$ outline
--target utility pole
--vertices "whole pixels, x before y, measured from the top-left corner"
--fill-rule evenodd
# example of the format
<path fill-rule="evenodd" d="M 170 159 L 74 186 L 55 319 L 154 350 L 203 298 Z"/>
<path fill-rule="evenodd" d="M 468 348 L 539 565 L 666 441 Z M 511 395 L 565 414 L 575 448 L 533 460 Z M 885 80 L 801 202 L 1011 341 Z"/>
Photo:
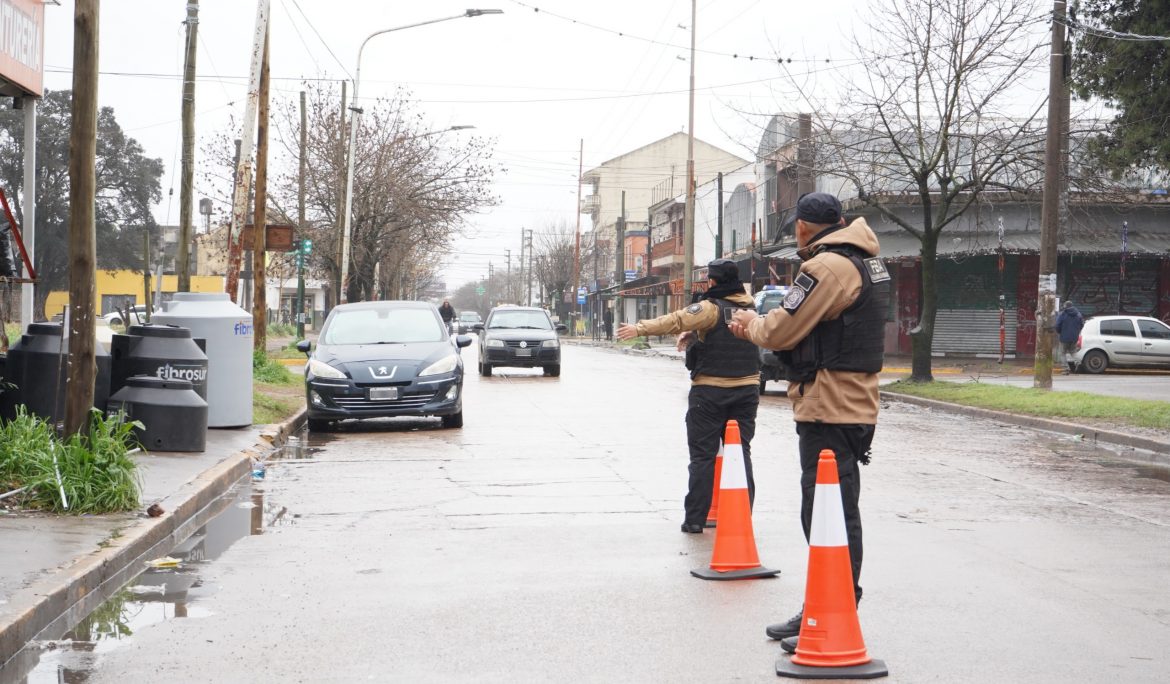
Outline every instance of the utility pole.
<path fill-rule="evenodd" d="M 492 298 L 492 285 L 494 277 L 494 268 L 492 262 L 489 261 L 489 266 L 488 279 L 486 291 L 487 301 L 487 308 L 489 312 L 492 307 L 493 309 Z"/>
<path fill-rule="evenodd" d="M 331 304 L 341 303 L 341 263 L 343 256 L 343 238 L 346 210 L 346 194 L 345 183 L 343 178 L 338 198 L 336 233 L 337 237 L 335 258 L 337 264 L 334 294 L 331 298 Z M 337 165 L 338 173 L 344 176 L 347 162 L 346 153 L 346 122 L 347 82 L 341 81 L 341 103 L 339 111 L 339 132 Z"/>
<path fill-rule="evenodd" d="M 521 228 L 521 246 L 518 263 L 519 279 L 519 292 L 517 296 L 518 301 L 524 294 L 526 289 L 525 284 L 526 247 L 526 229 Z"/>
<path fill-rule="evenodd" d="M 530 307 L 533 303 L 532 298 L 533 262 L 534 258 L 533 241 L 533 229 L 527 229 L 528 268 L 527 289 L 527 303 Z"/>
<path fill-rule="evenodd" d="M 180 192 L 180 231 L 178 249 L 178 292 L 190 292 L 190 262 L 189 252 L 192 236 L 193 186 L 195 130 L 194 115 L 197 34 L 198 18 L 198 0 L 187 0 L 186 37 L 186 52 L 185 56 L 181 112 L 182 122 L 182 150 Z"/>
<path fill-rule="evenodd" d="M 305 185 L 307 154 L 307 128 L 306 93 L 302 90 L 300 94 L 300 123 L 298 193 L 298 232 L 303 241 L 306 236 L 306 192 Z M 296 336 L 298 340 L 304 339 L 304 326 L 305 322 L 304 303 L 304 264 L 305 256 L 302 249 L 298 248 L 297 253 L 297 288 Z"/>
<path fill-rule="evenodd" d="M 253 274 L 253 302 L 254 350 L 266 351 L 266 334 L 267 314 L 266 291 L 266 218 L 269 111 L 270 72 L 269 57 L 269 32 L 266 28 L 259 85 L 257 159 L 255 201 L 253 216 L 254 229 L 252 270 Z"/>
<path fill-rule="evenodd" d="M 1056 293 L 1057 249 L 1059 226 L 1059 202 L 1061 191 L 1062 111 L 1066 86 L 1064 76 L 1065 0 L 1054 0 L 1051 43 L 1046 146 L 1041 225 L 1041 236 L 1036 328 L 1036 345 L 1034 367 L 1034 388 L 1051 389 L 1054 339 L 1053 332 Z"/>
<path fill-rule="evenodd" d="M 615 320 L 620 320 L 616 314 L 620 313 L 621 309 L 622 301 L 620 294 L 620 288 L 625 282 L 625 247 L 626 217 L 626 191 L 623 190 L 621 197 L 621 212 L 617 227 L 617 237 L 615 250 L 617 271 L 616 278 L 619 288 L 615 303 Z"/>
<path fill-rule="evenodd" d="M 717 173 L 716 183 L 717 205 L 717 228 L 715 242 L 715 249 L 714 254 L 716 259 L 722 258 L 723 254 L 723 175 L 721 171 Z"/>
<path fill-rule="evenodd" d="M 151 284 L 151 260 L 150 256 L 151 248 L 150 233 L 148 228 L 144 227 L 143 232 L 143 267 L 142 274 L 144 298 L 142 302 L 148 315 L 152 309 L 151 294 L 152 289 Z M 136 317 L 130 312 L 124 322 L 127 328 Z M 149 314 L 146 319 L 149 323 Z"/>
<path fill-rule="evenodd" d="M 580 316 L 580 305 L 575 304 L 580 287 L 580 227 L 582 208 L 581 203 L 581 199 L 583 168 L 583 139 L 580 139 L 578 186 L 576 214 L 576 223 L 573 273 L 574 275 L 574 288 L 571 296 L 575 306 L 578 310 Z M 575 321 L 570 321 L 574 323 L 572 333 L 575 337 L 577 331 Z"/>
<path fill-rule="evenodd" d="M 96 234 L 95 229 L 97 100 L 98 78 L 99 0 L 76 0 L 74 13 L 72 125 L 70 136 L 68 169 L 70 210 L 68 236 L 69 281 L 70 297 L 68 326 L 69 332 L 69 371 L 67 378 L 63 431 L 68 435 L 80 433 L 88 425 L 89 411 L 93 408 L 96 376 L 95 345 Z"/>
<path fill-rule="evenodd" d="M 695 52 L 697 9 L 697 0 L 692 0 L 690 59 L 690 74 L 688 120 L 687 171 L 684 225 L 684 300 L 689 302 L 693 289 L 694 245 L 695 174 L 694 157 L 694 101 L 695 79 Z"/>
<path fill-rule="evenodd" d="M 249 87 L 242 126 L 241 139 L 244 145 L 235 170 L 235 188 L 233 200 L 232 219 L 228 234 L 229 251 L 226 278 L 226 289 L 233 302 L 237 302 L 241 294 L 238 287 L 242 254 L 240 236 L 246 220 L 247 204 L 252 178 L 252 156 L 256 118 L 256 109 L 259 98 L 259 84 L 268 24 L 270 0 L 258 0 L 255 21 L 255 32 L 250 63 Z"/>

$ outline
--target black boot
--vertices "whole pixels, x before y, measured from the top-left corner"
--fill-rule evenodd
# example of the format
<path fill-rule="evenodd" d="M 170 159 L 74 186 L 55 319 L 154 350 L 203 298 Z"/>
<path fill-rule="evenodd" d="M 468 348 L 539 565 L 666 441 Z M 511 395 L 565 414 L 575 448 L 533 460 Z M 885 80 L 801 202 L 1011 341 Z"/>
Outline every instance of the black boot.
<path fill-rule="evenodd" d="M 791 618 L 786 622 L 769 625 L 765 630 L 768 637 L 777 640 L 782 640 L 791 637 L 795 637 L 799 635 L 803 618 L 803 610 Z"/>

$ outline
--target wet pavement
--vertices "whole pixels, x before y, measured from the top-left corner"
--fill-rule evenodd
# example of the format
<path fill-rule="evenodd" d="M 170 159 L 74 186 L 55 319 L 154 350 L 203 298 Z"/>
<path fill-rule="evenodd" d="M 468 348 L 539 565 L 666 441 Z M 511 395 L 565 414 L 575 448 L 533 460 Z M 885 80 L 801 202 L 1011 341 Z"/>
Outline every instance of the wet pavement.
<path fill-rule="evenodd" d="M 30 681 L 548 681 L 772 681 L 780 649 L 763 635 L 764 625 L 791 616 L 802 600 L 807 550 L 798 524 L 798 469 L 791 413 L 785 398 L 771 393 L 762 399 L 753 451 L 758 488 L 753 525 L 762 564 L 783 570 L 776 580 L 704 583 L 688 573 L 709 563 L 713 534 L 685 535 L 678 531 L 686 482 L 686 374 L 677 361 L 567 345 L 561 378 L 543 378 L 538 371 L 499 369 L 493 377 L 466 376 L 463 430 L 442 430 L 436 420 L 370 421 L 304 440 L 304 449 L 268 463 L 261 480 L 239 490 L 228 506 L 235 543 L 185 563 L 164 582 L 148 576 L 65 641 L 43 644 Z M 871 655 L 886 660 L 893 681 L 1162 681 L 1170 666 L 1170 595 L 1163 589 L 1170 560 L 1170 477 L 1159 467 L 1121 460 L 1121 451 L 988 420 L 967 418 L 893 402 L 884 405 L 871 464 L 862 470 L 866 553 L 861 621 Z M 475 346 L 463 352 L 473 370 Z"/>

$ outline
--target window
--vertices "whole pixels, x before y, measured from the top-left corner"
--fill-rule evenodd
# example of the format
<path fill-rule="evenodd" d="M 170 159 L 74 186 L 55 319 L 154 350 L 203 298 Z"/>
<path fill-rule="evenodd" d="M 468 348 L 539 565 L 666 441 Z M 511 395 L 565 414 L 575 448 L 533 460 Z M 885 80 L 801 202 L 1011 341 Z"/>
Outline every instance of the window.
<path fill-rule="evenodd" d="M 1158 339 L 1170 339 L 1170 327 L 1158 321 L 1150 320 L 1138 320 L 1138 327 L 1143 338 Z"/>
<path fill-rule="evenodd" d="M 488 329 L 506 329 L 510 328 L 523 329 L 551 330 L 552 326 L 546 314 L 542 311 L 520 310 L 512 310 L 510 311 L 498 311 L 491 315 L 488 325 Z"/>
<path fill-rule="evenodd" d="M 1101 335 L 1106 336 L 1131 337 L 1136 337 L 1133 322 L 1127 319 L 1106 319 L 1101 321 L 1100 326 Z"/>
<path fill-rule="evenodd" d="M 393 309 L 379 309 L 371 308 L 340 311 L 330 320 L 322 335 L 322 343 L 345 345 L 378 344 L 395 344 L 443 341 L 444 330 L 434 312 L 428 309 L 401 308 Z"/>

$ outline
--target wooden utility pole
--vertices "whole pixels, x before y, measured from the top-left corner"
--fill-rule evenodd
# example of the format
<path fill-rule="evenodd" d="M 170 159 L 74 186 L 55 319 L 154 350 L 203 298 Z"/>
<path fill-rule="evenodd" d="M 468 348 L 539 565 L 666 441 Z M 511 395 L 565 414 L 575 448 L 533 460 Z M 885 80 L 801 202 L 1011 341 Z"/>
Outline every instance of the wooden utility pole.
<path fill-rule="evenodd" d="M 98 74 L 99 0 L 76 0 L 74 14 L 72 123 L 69 152 L 69 219 L 68 242 L 69 270 L 69 369 L 67 379 L 64 418 L 65 435 L 79 433 L 87 426 L 89 411 L 93 408 L 96 376 L 95 342 L 96 235 L 95 230 L 97 102 Z"/>
<path fill-rule="evenodd" d="M 149 228 L 144 227 L 143 232 L 143 268 L 142 272 L 144 297 L 142 303 L 145 307 L 147 315 L 152 309 L 151 256 L 150 258 L 151 244 Z M 128 311 L 124 323 L 127 328 L 138 318 L 132 311 Z M 149 323 L 149 315 L 145 318 Z"/>
<path fill-rule="evenodd" d="M 1045 164 L 1041 225 L 1041 237 L 1036 326 L 1036 345 L 1034 367 L 1034 388 L 1051 389 L 1052 379 L 1057 268 L 1057 248 L 1059 227 L 1061 186 L 1062 114 L 1066 86 L 1064 76 L 1065 0 L 1054 0 L 1052 28 Z"/>
<path fill-rule="evenodd" d="M 267 305 L 266 300 L 266 218 L 269 109 L 270 74 L 269 67 L 269 38 L 266 30 L 259 84 L 257 158 L 255 205 L 253 215 L 254 230 L 253 263 L 253 305 L 254 349 L 264 351 L 266 346 Z"/>
<path fill-rule="evenodd" d="M 300 100 L 299 163 L 298 182 L 298 233 L 302 241 L 308 239 L 306 231 L 306 190 L 305 186 L 307 155 L 307 124 L 306 95 L 305 91 L 300 91 Z M 304 339 L 304 263 L 307 256 L 303 247 L 303 242 L 298 242 L 297 257 L 297 289 L 295 322 L 297 340 Z"/>
<path fill-rule="evenodd" d="M 716 184 L 717 206 L 717 227 L 715 241 L 715 248 L 714 255 L 716 259 L 722 258 L 723 254 L 723 174 L 720 170 L 717 175 Z"/>
<path fill-rule="evenodd" d="M 182 142 L 180 204 L 180 231 L 178 249 L 178 292 L 190 292 L 190 259 L 189 252 L 192 236 L 193 186 L 195 129 L 194 122 L 194 112 L 197 35 L 198 17 L 198 0 L 187 0 L 186 41 L 181 115 L 182 119 Z"/>

